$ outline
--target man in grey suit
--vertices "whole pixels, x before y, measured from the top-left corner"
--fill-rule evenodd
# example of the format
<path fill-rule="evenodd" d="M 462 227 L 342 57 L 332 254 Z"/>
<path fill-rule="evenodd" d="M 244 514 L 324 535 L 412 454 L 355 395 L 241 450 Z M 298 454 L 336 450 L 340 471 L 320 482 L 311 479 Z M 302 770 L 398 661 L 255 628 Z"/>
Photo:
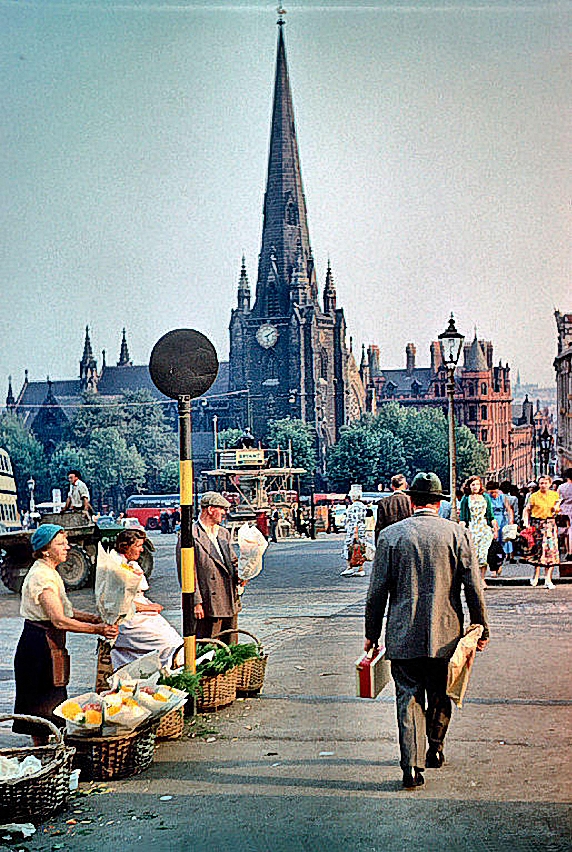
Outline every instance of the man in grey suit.
<path fill-rule="evenodd" d="M 193 525 L 196 579 L 194 601 L 194 612 L 196 620 L 196 638 L 210 638 L 225 630 L 236 630 L 240 605 L 238 586 L 242 584 L 238 577 L 237 569 L 238 559 L 232 546 L 229 533 L 221 524 L 231 504 L 220 494 L 211 490 L 202 495 L 200 502 L 201 511 L 198 519 Z M 227 635 L 224 641 L 236 641 L 236 635 Z"/>
<path fill-rule="evenodd" d="M 412 512 L 410 499 L 407 493 L 407 482 L 404 474 L 395 474 L 391 479 L 392 494 L 381 499 L 378 504 L 375 532 L 375 540 L 376 544 L 382 530 L 399 521 L 411 516 Z"/>
<path fill-rule="evenodd" d="M 385 645 L 395 685 L 403 786 L 409 789 L 423 785 L 425 767 L 440 768 L 444 762 L 443 744 L 451 716 L 451 701 L 446 694 L 448 662 L 463 632 L 462 586 L 472 624 L 482 624 L 484 629 L 477 650 L 484 650 L 488 642 L 489 631 L 477 557 L 468 529 L 437 516 L 442 494 L 441 480 L 433 473 L 418 473 L 408 492 L 412 503 L 413 515 L 388 527 L 379 535 L 366 604 L 364 650 L 368 651 L 377 647 L 387 606 Z"/>

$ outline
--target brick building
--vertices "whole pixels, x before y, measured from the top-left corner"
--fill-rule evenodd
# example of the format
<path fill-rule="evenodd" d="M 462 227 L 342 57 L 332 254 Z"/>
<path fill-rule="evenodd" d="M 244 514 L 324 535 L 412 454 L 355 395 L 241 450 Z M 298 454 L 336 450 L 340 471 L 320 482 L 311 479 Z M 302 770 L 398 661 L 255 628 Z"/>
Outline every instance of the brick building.
<path fill-rule="evenodd" d="M 459 425 L 466 425 L 477 438 L 487 446 L 490 454 L 489 474 L 502 479 L 508 478 L 521 484 L 527 477 L 519 478 L 527 467 L 525 456 L 532 454 L 532 448 L 526 444 L 531 441 L 532 432 L 525 429 L 513 436 L 515 428 L 512 422 L 512 404 L 509 365 L 494 364 L 494 351 L 492 342 L 478 339 L 476 333 L 473 341 L 464 345 L 463 361 L 455 372 L 455 415 Z M 430 347 L 430 367 L 417 367 L 415 344 L 407 343 L 405 354 L 405 366 L 402 370 L 381 368 L 379 347 L 374 345 L 362 350 L 360 372 L 365 388 L 373 391 L 368 395 L 370 411 L 374 411 L 390 400 L 412 407 L 430 406 L 440 408 L 447 414 L 448 402 L 446 393 L 447 371 L 442 362 L 440 344 L 435 340 Z M 517 464 L 515 469 L 514 452 Z"/>

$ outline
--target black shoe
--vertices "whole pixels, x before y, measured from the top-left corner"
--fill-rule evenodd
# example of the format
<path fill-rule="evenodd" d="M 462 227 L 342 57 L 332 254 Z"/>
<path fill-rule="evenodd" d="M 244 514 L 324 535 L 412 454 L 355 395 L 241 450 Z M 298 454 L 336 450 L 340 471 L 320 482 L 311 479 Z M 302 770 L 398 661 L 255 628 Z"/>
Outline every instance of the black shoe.
<path fill-rule="evenodd" d="M 445 761 L 443 752 L 429 749 L 426 755 L 426 768 L 441 768 Z"/>
<path fill-rule="evenodd" d="M 411 768 L 411 769 L 403 772 L 403 779 L 402 784 L 405 789 L 412 789 L 424 785 L 425 781 L 421 771 L 416 768 Z"/>

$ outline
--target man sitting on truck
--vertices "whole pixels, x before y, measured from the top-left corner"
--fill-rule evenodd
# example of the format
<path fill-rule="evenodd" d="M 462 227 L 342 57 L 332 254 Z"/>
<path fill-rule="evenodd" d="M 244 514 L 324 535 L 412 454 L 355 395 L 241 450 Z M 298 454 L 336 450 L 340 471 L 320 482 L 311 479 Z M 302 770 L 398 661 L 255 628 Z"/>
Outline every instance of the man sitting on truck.
<path fill-rule="evenodd" d="M 93 509 L 90 503 L 90 494 L 87 485 L 82 481 L 78 470 L 70 470 L 68 474 L 68 479 L 70 486 L 66 502 L 63 511 L 84 512 L 89 518 L 93 512 Z"/>

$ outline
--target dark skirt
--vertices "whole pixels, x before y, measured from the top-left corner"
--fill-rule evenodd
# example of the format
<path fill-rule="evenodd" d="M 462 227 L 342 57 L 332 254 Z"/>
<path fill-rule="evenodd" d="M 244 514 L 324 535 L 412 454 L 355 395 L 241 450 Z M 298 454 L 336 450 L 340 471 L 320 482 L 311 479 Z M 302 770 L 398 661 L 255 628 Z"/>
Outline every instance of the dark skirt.
<path fill-rule="evenodd" d="M 52 710 L 67 698 L 67 691 L 65 687 L 56 687 L 53 682 L 52 661 L 45 630 L 26 620 L 16 651 L 14 663 L 16 688 L 14 713 L 19 714 L 36 715 L 47 719 L 62 728 L 66 722 L 53 714 Z M 45 737 L 50 734 L 47 727 L 16 720 L 13 724 L 13 730 L 18 733 L 27 734 L 31 736 Z"/>

